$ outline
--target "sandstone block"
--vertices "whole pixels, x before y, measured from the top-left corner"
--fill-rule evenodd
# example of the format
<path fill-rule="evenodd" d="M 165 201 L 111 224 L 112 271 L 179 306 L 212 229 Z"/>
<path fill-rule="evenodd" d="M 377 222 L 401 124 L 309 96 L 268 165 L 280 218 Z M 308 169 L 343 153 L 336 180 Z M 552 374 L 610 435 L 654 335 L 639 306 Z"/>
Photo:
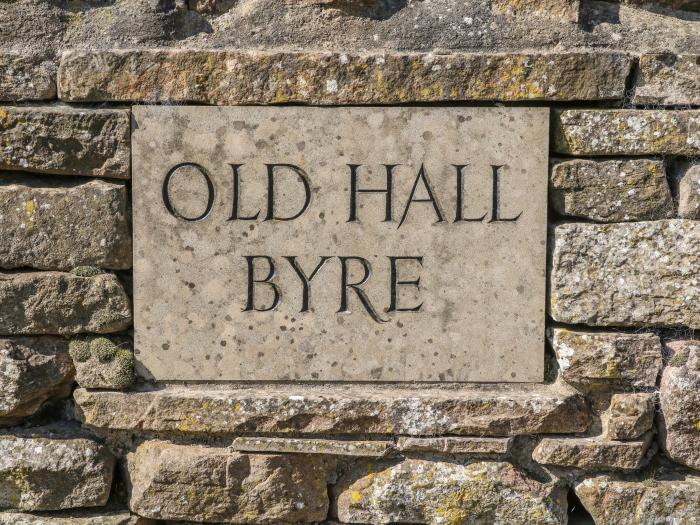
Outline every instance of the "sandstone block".
<path fill-rule="evenodd" d="M 700 222 L 688 220 L 666 220 L 645 222 L 603 225 L 574 223 L 557 225 L 553 230 L 550 269 L 550 313 L 556 321 L 575 324 L 580 323 L 592 326 L 679 326 L 700 327 L 700 317 Z"/>
<path fill-rule="evenodd" d="M 131 386 L 135 380 L 135 374 L 134 369 L 135 361 L 130 343 L 125 340 L 115 340 L 104 337 L 78 336 L 70 341 L 69 349 L 76 371 L 76 380 L 81 387 L 88 388 L 103 388 L 122 389 Z"/>
<path fill-rule="evenodd" d="M 671 155 L 692 156 L 700 154 L 700 110 L 679 111 L 615 109 L 605 110 L 576 110 L 553 111 L 553 149 L 558 153 L 570 155 L 599 155 L 603 156 L 618 155 Z"/>
<path fill-rule="evenodd" d="M 377 457 L 383 457 L 391 454 L 394 450 L 393 441 L 363 441 L 316 439 L 279 438 L 265 437 L 236 437 L 231 446 L 232 450 L 245 452 L 290 453 L 313 454 L 319 454 L 337 456 Z"/>
<path fill-rule="evenodd" d="M 26 267 L 69 270 L 77 266 L 88 265 L 111 269 L 127 269 L 131 267 L 131 249 L 130 214 L 127 189 L 124 184 L 97 180 L 87 180 L 64 182 L 40 178 L 29 178 L 21 175 L 16 177 L 3 177 L 0 181 L 0 224 L 4 233 L 0 240 L 0 267 L 7 269 Z"/>
<path fill-rule="evenodd" d="M 92 440 L 80 436 L 72 430 L 62 427 L 43 428 L 0 434 L 0 508 L 9 508 L 28 511 L 55 510 L 82 507 L 102 506 L 106 503 L 110 492 L 114 463 L 114 458 L 105 447 Z"/>
<path fill-rule="evenodd" d="M 666 367 L 662 376 L 660 391 L 660 401 L 662 412 L 661 441 L 668 456 L 675 461 L 693 468 L 700 470 L 700 340 L 687 340 L 684 348 L 673 357 Z"/>
<path fill-rule="evenodd" d="M 575 331 L 561 328 L 554 328 L 549 331 L 549 338 L 556 355 L 562 377 L 566 382 L 578 389 L 586 392 L 605 391 L 621 388 L 654 388 L 662 366 L 662 348 L 660 338 L 653 333 L 590 332 Z"/>
<path fill-rule="evenodd" d="M 638 438 L 652 429 L 655 410 L 654 395 L 647 393 L 639 393 L 635 394 L 616 394 L 612 396 L 607 421 L 606 438 L 612 440 L 629 440 Z"/>
<path fill-rule="evenodd" d="M 640 57 L 635 93 L 633 100 L 635 104 L 686 105 L 700 105 L 700 55 L 684 54 L 679 55 L 664 53 L 654 53 L 652 54 L 645 54 Z"/>
<path fill-rule="evenodd" d="M 0 108 L 0 169 L 12 169 L 62 175 L 83 175 L 126 179 L 130 176 L 130 118 L 128 110 L 106 110 L 84 109 L 54 106 L 5 106 Z"/>
<path fill-rule="evenodd" d="M 131 323 L 131 313 L 129 299 L 123 287 L 114 274 L 101 274 L 88 277 L 81 277 L 70 273 L 54 272 L 0 273 L 0 311 L 4 312 L 0 319 L 0 334 L 70 334 L 84 332 L 107 333 L 127 329 Z"/>
<path fill-rule="evenodd" d="M 554 484 L 546 485 L 528 477 L 525 473 L 508 463 L 500 462 L 478 462 L 465 465 L 454 463 L 408 459 L 392 466 L 372 465 L 363 471 L 340 480 L 337 508 L 338 517 L 341 522 L 378 524 L 389 523 L 457 523 L 464 524 L 493 523 L 514 525 L 526 523 L 549 524 L 562 524 L 566 522 L 566 499 L 564 490 Z"/>
<path fill-rule="evenodd" d="M 320 457 L 314 456 L 258 454 L 247 455 L 208 447 L 175 445 L 151 440 L 141 445 L 126 458 L 130 485 L 129 508 L 140 516 L 161 519 L 232 523 L 288 523 L 322 521 L 327 515 L 329 503 L 326 484 L 326 471 Z"/>
<path fill-rule="evenodd" d="M 513 442 L 513 438 L 464 437 L 443 437 L 427 438 L 399 437 L 397 444 L 397 449 L 402 452 L 432 452 L 449 454 L 472 455 L 478 456 L 487 455 L 505 455 L 509 453 Z"/>
<path fill-rule="evenodd" d="M 226 105 L 301 102 L 311 104 L 390 104 L 394 103 L 471 100 L 593 100 L 622 98 L 631 64 L 630 57 L 620 53 L 584 52 L 536 53 L 453 53 L 444 55 L 396 52 L 365 54 L 318 52 L 231 50 L 174 50 L 155 50 L 68 51 L 62 55 L 58 78 L 60 99 L 71 102 L 134 101 L 155 103 L 165 101 Z"/>
<path fill-rule="evenodd" d="M 562 467 L 570 467 L 588 470 L 637 470 L 646 464 L 646 455 L 651 443 L 651 434 L 648 434 L 642 441 L 609 441 L 597 438 L 543 438 L 532 453 L 532 457 L 537 463 Z"/>
<path fill-rule="evenodd" d="M 596 525 L 655 525 L 661 523 L 672 523 L 678 525 L 697 525 L 700 520 L 700 478 L 692 476 L 674 480 L 622 481 L 606 476 L 585 479 L 575 487 L 576 494 L 595 521 Z"/>
<path fill-rule="evenodd" d="M 254 432 L 346 434 L 463 435 L 502 436 L 538 433 L 568 433 L 585 431 L 589 426 L 590 411 L 581 395 L 557 385 L 524 385 L 515 387 L 501 385 L 485 386 L 477 385 L 454 389 L 421 389 L 376 387 L 370 388 L 364 385 L 344 385 L 340 388 L 307 385 L 303 388 L 279 385 L 218 389 L 199 387 L 169 387 L 158 390 L 126 392 L 92 391 L 77 389 L 74 394 L 79 416 L 90 427 L 96 429 L 116 429 L 193 434 Z"/>
<path fill-rule="evenodd" d="M 579 22 L 579 16 L 580 4 L 579 0 L 491 0 L 491 11 L 496 14 L 519 15 L 528 15 L 532 14 L 541 15 L 545 15 L 557 19 L 565 20 L 574 23 Z"/>
<path fill-rule="evenodd" d="M 687 168 L 683 173 L 678 182 L 678 213 L 680 217 L 691 219 L 700 219 L 700 164 L 694 164 Z"/>
<path fill-rule="evenodd" d="M 663 162 L 650 160 L 635 159 L 606 161 L 576 160 L 555 163 L 552 167 L 550 179 L 550 199 L 553 209 L 560 214 L 601 222 L 618 222 L 661 219 L 673 217 L 674 205 Z"/>
<path fill-rule="evenodd" d="M 0 101 L 50 100 L 56 98 L 56 65 L 54 61 L 42 56 L 0 50 Z"/>
<path fill-rule="evenodd" d="M 21 417 L 32 415 L 40 408 L 43 402 L 52 397 L 64 397 L 70 394 L 74 372 L 73 366 L 68 353 L 68 343 L 64 338 L 47 336 L 48 337 L 30 337 L 0 338 L 0 426 L 17 423 Z"/>
<path fill-rule="evenodd" d="M 128 511 L 119 511 L 104 510 L 100 511 L 65 511 L 49 513 L 44 512 L 40 513 L 0 512 L 0 525 L 156 525 L 156 521 L 134 515 Z"/>

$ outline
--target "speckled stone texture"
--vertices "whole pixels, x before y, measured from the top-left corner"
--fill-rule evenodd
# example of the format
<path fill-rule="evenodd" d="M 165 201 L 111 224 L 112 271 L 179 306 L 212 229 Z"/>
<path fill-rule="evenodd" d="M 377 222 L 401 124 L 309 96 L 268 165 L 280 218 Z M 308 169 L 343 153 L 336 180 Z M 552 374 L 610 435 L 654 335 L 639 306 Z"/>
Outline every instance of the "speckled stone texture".
<path fill-rule="evenodd" d="M 685 54 L 679 55 L 668 53 L 660 54 L 643 54 L 640 59 L 635 92 L 633 100 L 635 104 L 682 105 L 700 105 L 700 54 Z"/>
<path fill-rule="evenodd" d="M 56 85 L 55 80 L 57 65 L 54 60 L 41 54 L 5 50 L 0 48 L 0 101 L 8 102 L 13 101 L 48 100 L 56 97 Z"/>
<path fill-rule="evenodd" d="M 629 440 L 638 438 L 652 429 L 656 407 L 655 402 L 655 395 L 651 393 L 627 393 L 623 394 L 614 394 L 611 399 L 608 414 L 604 421 L 606 438 L 612 440 Z"/>
<path fill-rule="evenodd" d="M 136 378 L 134 370 L 135 361 L 131 342 L 123 338 L 115 338 L 84 336 L 79 336 L 71 339 L 69 346 L 69 352 L 76 370 L 76 381 L 82 388 L 101 388 L 122 389 L 127 388 L 135 382 Z"/>
<path fill-rule="evenodd" d="M 637 441 L 610 441 L 596 437 L 590 438 L 544 438 L 533 451 L 532 458 L 539 463 L 552 466 L 566 467 L 593 471 L 600 470 L 614 470 L 629 471 L 638 470 L 648 462 L 649 456 L 647 452 L 652 441 L 652 435 L 648 434 L 644 439 Z"/>
<path fill-rule="evenodd" d="M 25 513 L 8 511 L 0 513 L 0 525 L 156 525 L 156 521 L 134 515 L 127 510 L 118 511 L 112 510 L 98 510 L 91 511 L 71 511 L 32 513 Z"/>
<path fill-rule="evenodd" d="M 580 4 L 579 0 L 491 0 L 491 6 L 492 12 L 496 14 L 503 14 L 519 16 L 532 14 L 547 16 L 553 18 L 566 20 L 576 24 L 579 20 Z"/>
<path fill-rule="evenodd" d="M 255 437 L 238 437 L 234 439 L 230 449 L 243 452 L 250 452 L 308 454 L 320 454 L 334 456 L 380 457 L 391 456 L 395 452 L 393 441 L 380 440 L 370 441 L 344 440 L 279 438 L 259 436 Z"/>
<path fill-rule="evenodd" d="M 700 164 L 692 164 L 683 168 L 678 183 L 678 213 L 680 217 L 691 219 L 700 219 Z"/>

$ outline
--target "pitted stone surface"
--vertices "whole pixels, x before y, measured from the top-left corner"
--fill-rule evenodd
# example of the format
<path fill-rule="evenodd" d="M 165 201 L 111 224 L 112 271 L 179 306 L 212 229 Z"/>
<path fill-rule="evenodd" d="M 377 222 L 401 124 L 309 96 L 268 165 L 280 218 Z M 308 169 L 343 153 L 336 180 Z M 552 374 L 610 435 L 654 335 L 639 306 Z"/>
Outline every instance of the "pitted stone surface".
<path fill-rule="evenodd" d="M 634 394 L 616 394 L 612 396 L 606 422 L 606 438 L 612 440 L 629 440 L 638 438 L 651 430 L 653 425 L 655 413 L 654 394 L 648 393 L 636 393 Z"/>
<path fill-rule="evenodd" d="M 394 450 L 394 445 L 392 441 L 369 441 L 314 439 L 277 438 L 257 436 L 257 437 L 236 437 L 231 446 L 232 450 L 244 452 L 287 453 L 310 454 L 318 454 L 334 456 L 381 457 L 391 455 Z"/>
<path fill-rule="evenodd" d="M 645 54 L 640 57 L 640 61 L 633 102 L 637 104 L 685 105 L 700 105 L 700 55 L 696 54 L 680 55 L 659 53 L 661 54 Z"/>
<path fill-rule="evenodd" d="M 686 167 L 682 174 L 678 183 L 678 213 L 680 217 L 691 219 L 700 219 L 700 164 L 694 164 Z"/>
<path fill-rule="evenodd" d="M 397 449 L 402 452 L 434 452 L 448 454 L 470 455 L 479 456 L 493 455 L 500 456 L 509 454 L 514 438 L 465 437 L 438 437 L 428 438 L 400 437 L 397 442 Z"/>
<path fill-rule="evenodd" d="M 533 451 L 532 458 L 538 463 L 563 467 L 570 467 L 587 470 L 621 470 L 625 471 L 636 470 L 644 466 L 648 459 L 647 454 L 653 437 L 649 433 L 642 441 L 609 441 L 598 438 L 544 438 Z"/>
<path fill-rule="evenodd" d="M 156 521 L 134 515 L 127 511 L 96 510 L 94 511 L 65 511 L 49 513 L 45 512 L 39 513 L 0 512 L 0 525 L 156 525 Z"/>
<path fill-rule="evenodd" d="M 553 228 L 550 279 L 550 313 L 556 321 L 594 326 L 681 326 L 700 327 L 700 222 L 688 220 L 665 220 L 646 222 L 602 225 L 590 224 L 561 224 Z"/>
<path fill-rule="evenodd" d="M 502 14 L 520 16 L 533 14 L 538 15 L 542 15 L 575 23 L 579 21 L 580 4 L 579 0 L 491 0 L 491 10 L 496 14 Z"/>
<path fill-rule="evenodd" d="M 57 66 L 53 59 L 39 55 L 8 51 L 0 48 L 0 101 L 50 100 L 56 97 L 56 84 L 55 79 Z"/>

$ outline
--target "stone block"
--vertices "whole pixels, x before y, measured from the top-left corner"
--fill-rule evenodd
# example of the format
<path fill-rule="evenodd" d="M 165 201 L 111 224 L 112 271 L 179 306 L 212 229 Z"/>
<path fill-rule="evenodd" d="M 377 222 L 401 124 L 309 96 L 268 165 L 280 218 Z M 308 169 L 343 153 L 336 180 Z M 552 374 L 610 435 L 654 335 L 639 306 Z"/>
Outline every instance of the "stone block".
<path fill-rule="evenodd" d="M 593 326 L 643 327 L 648 326 L 679 326 L 700 327 L 700 282 L 697 277 L 700 270 L 700 222 L 688 220 L 664 220 L 646 222 L 602 225 L 577 223 L 561 224 L 553 228 L 551 239 L 550 282 L 550 313 L 555 321 Z"/>
<path fill-rule="evenodd" d="M 124 330 L 130 326 L 132 318 L 129 299 L 122 285 L 114 274 L 107 273 L 83 277 L 71 273 L 53 272 L 7 273 L 0 272 L 0 311 L 4 312 L 0 319 L 0 334 L 7 335 L 73 334 L 83 332 L 107 333 Z"/>
<path fill-rule="evenodd" d="M 700 105 L 700 54 L 690 54 L 652 53 L 641 55 L 633 101 L 636 104 L 679 105 Z"/>
<path fill-rule="evenodd" d="M 222 449 L 199 446 L 184 446 L 149 440 L 127 456 L 128 477 L 130 486 L 129 506 L 132 511 L 144 517 L 160 519 L 231 523 L 281 523 L 316 522 L 327 518 L 329 503 L 326 482 L 326 469 L 320 456 L 257 454 L 241 454 Z"/>
<path fill-rule="evenodd" d="M 567 383 L 582 391 L 589 392 L 621 389 L 654 388 L 662 366 L 662 346 L 658 336 L 650 333 L 596 332 L 585 332 L 553 327 L 549 333 L 549 338 L 556 355 L 562 377 Z"/>
<path fill-rule="evenodd" d="M 651 430 L 654 422 L 655 406 L 654 402 L 655 398 L 654 394 L 648 393 L 638 393 L 634 394 L 616 394 L 612 396 L 606 420 L 607 426 L 605 434 L 608 440 L 630 440 L 638 438 Z"/>
<path fill-rule="evenodd" d="M 674 205 L 663 162 L 643 159 L 598 161 L 577 159 L 569 161 L 558 162 L 552 166 L 550 178 L 550 201 L 554 210 L 561 215 L 570 216 L 601 222 L 617 222 L 651 220 L 669 218 L 674 215 Z"/>
<path fill-rule="evenodd" d="M 700 3 L 696 0 L 620 0 L 620 3 L 633 6 L 650 8 L 655 10 L 659 8 L 674 10 L 700 11 Z"/>
<path fill-rule="evenodd" d="M 84 265 L 113 269 L 127 269 L 131 267 L 132 256 L 128 191 L 124 184 L 97 180 L 74 180 L 66 182 L 53 179 L 29 177 L 21 175 L 8 177 L 3 175 L 0 181 L 0 223 L 4 233 L 0 240 L 0 267 L 7 269 L 26 267 L 65 270 Z"/>
<path fill-rule="evenodd" d="M 543 15 L 554 19 L 566 21 L 577 24 L 579 20 L 580 4 L 579 0 L 491 0 L 491 9 L 494 14 L 501 14 L 521 16 L 533 15 Z"/>
<path fill-rule="evenodd" d="M 364 441 L 320 439 L 312 438 L 306 439 L 263 437 L 236 437 L 231 446 L 232 450 L 247 452 L 317 454 L 336 456 L 377 457 L 384 457 L 390 455 L 394 450 L 393 441 Z"/>
<path fill-rule="evenodd" d="M 70 511 L 31 513 L 14 512 L 10 511 L 0 512 L 0 525 L 157 525 L 156 521 L 131 514 L 128 510 L 121 511 L 109 510 L 84 511 Z"/>
<path fill-rule="evenodd" d="M 127 388 L 133 384 L 136 379 L 134 369 L 135 361 L 130 342 L 123 339 L 119 340 L 103 337 L 79 336 L 70 340 L 69 351 L 76 370 L 76 380 L 82 388 L 99 388 L 122 389 Z"/>
<path fill-rule="evenodd" d="M 678 197 L 678 213 L 680 217 L 691 219 L 700 219 L 700 164 L 692 164 L 685 168 L 679 178 L 677 187 Z"/>
<path fill-rule="evenodd" d="M 533 451 L 532 456 L 533 460 L 541 464 L 569 468 L 576 468 L 586 470 L 614 470 L 629 471 L 639 469 L 645 465 L 648 459 L 647 454 L 653 437 L 649 433 L 642 441 L 610 441 L 595 437 L 575 438 L 543 438 Z"/>
<path fill-rule="evenodd" d="M 56 98 L 56 72 L 57 66 L 53 59 L 38 55 L 0 50 L 0 101 L 14 101 L 47 100 Z"/>
<path fill-rule="evenodd" d="M 571 155 L 621 156 L 638 155 L 666 155 L 695 156 L 700 154 L 700 110 L 676 111 L 622 109 L 557 110 L 553 115 L 553 148 L 556 153 Z"/>
<path fill-rule="evenodd" d="M 513 443 L 513 438 L 466 437 L 437 437 L 429 438 L 399 437 L 397 444 L 397 449 L 402 452 L 437 453 L 482 456 L 492 455 L 499 456 L 506 455 L 509 453 Z"/>
<path fill-rule="evenodd" d="M 625 82 L 631 68 L 631 58 L 627 55 L 613 52 L 501 53 L 452 53 L 443 55 L 408 52 L 360 53 L 306 52 L 288 51 L 153 49 L 149 50 L 66 51 L 61 58 L 58 81 L 60 99 L 69 102 L 132 101 L 155 103 L 169 101 L 219 105 L 264 104 L 299 102 L 310 104 L 393 104 L 398 103 L 473 100 L 496 100 L 509 101 L 548 100 L 552 101 L 618 99 L 624 96 Z"/>
<path fill-rule="evenodd" d="M 128 110 L 83 109 L 59 106 L 2 106 L 0 110 L 0 169 L 9 169 L 61 175 L 80 175 L 126 179 L 130 174 L 130 115 Z"/>

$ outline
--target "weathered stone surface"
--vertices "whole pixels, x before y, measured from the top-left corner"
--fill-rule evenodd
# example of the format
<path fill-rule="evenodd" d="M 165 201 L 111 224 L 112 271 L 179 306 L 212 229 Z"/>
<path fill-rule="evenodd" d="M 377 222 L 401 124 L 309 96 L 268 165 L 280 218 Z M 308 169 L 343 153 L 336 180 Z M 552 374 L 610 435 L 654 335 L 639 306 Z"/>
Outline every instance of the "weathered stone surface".
<path fill-rule="evenodd" d="M 683 479 L 668 480 L 622 481 L 605 476 L 585 479 L 575 487 L 576 494 L 595 521 L 596 525 L 656 525 L 662 523 L 677 525 L 697 525 L 700 521 L 700 477 L 688 476 Z"/>
<path fill-rule="evenodd" d="M 187 434 L 253 432 L 296 432 L 338 434 L 392 434 L 421 435 L 458 434 L 490 436 L 503 436 L 536 433 L 567 433 L 584 431 L 588 428 L 590 413 L 582 396 L 557 385 L 524 385 L 513 387 L 502 385 L 471 386 L 452 389 L 423 388 L 419 390 L 406 388 L 372 388 L 362 385 L 345 385 L 341 387 L 283 386 L 227 388 L 223 389 L 199 387 L 168 387 L 160 390 L 125 392 L 93 391 L 77 389 L 74 394 L 79 414 L 88 426 L 98 429 L 120 429 L 183 433 Z"/>
<path fill-rule="evenodd" d="M 450 454 L 485 455 L 505 455 L 509 453 L 513 442 L 513 438 L 464 437 L 445 437 L 425 438 L 399 437 L 397 444 L 397 449 L 402 452 L 434 452 Z"/>
<path fill-rule="evenodd" d="M 686 169 L 678 182 L 678 213 L 680 217 L 691 219 L 700 219 L 700 164 L 693 164 Z"/>
<path fill-rule="evenodd" d="M 70 394 L 74 371 L 68 352 L 68 343 L 64 338 L 47 336 L 48 337 L 30 337 L 0 338 L 0 426 L 16 423 L 20 417 L 33 415 L 46 400 L 52 397 L 62 397 Z"/>
<path fill-rule="evenodd" d="M 0 267 L 7 269 L 26 267 L 69 270 L 77 266 L 88 265 L 111 269 L 127 269 L 131 267 L 131 248 L 130 215 L 127 187 L 123 184 L 97 180 L 73 180 L 68 183 L 51 179 L 30 177 L 19 175 L 15 177 L 3 176 L 0 180 L 0 226 L 4 232 L 0 239 Z"/>
<path fill-rule="evenodd" d="M 645 104 L 678 105 L 683 104 L 696 105 L 700 104 L 700 55 L 679 55 L 663 53 L 664 54 L 645 54 L 640 57 L 640 63 L 636 80 L 636 86 L 633 100 L 635 104 Z"/>
<path fill-rule="evenodd" d="M 103 510 L 99 511 L 65 511 L 49 513 L 44 512 L 40 513 L 0 512 L 0 525 L 156 525 L 156 521 L 137 516 L 127 511 L 120 511 Z"/>
<path fill-rule="evenodd" d="M 579 21 L 579 16 L 580 4 L 579 0 L 491 0 L 491 11 L 497 14 L 518 15 L 527 15 L 531 14 L 546 15 L 558 19 L 566 20 L 570 22 L 575 23 Z"/>
<path fill-rule="evenodd" d="M 67 508 L 102 506 L 106 503 L 109 496 L 113 473 L 114 459 L 107 448 L 90 439 L 82 437 L 65 427 L 46 427 L 25 431 L 16 430 L 11 433 L 0 433 L 0 507 L 31 511 L 69 509 Z"/>
<path fill-rule="evenodd" d="M 688 220 L 665 220 L 646 222 L 602 225 L 590 224 L 560 224 L 553 229 L 550 281 L 550 312 L 555 321 L 601 326 L 681 326 L 700 327 L 700 222 Z"/>
<path fill-rule="evenodd" d="M 629 440 L 638 438 L 652 429 L 655 411 L 654 394 L 646 393 L 637 393 L 635 394 L 616 394 L 612 396 L 609 411 L 607 418 L 606 438 L 610 440 Z"/>
<path fill-rule="evenodd" d="M 629 56 L 618 53 L 565 52 L 561 53 L 507 54 L 452 53 L 443 55 L 399 52 L 364 54 L 347 53 L 235 50 L 128 50 L 97 51 L 67 51 L 62 57 L 58 77 L 59 95 L 62 100 L 76 102 L 120 101 L 204 103 L 222 105 L 301 102 L 315 104 L 389 104 L 393 103 L 470 100 L 590 100 L 622 98 L 631 63 Z"/>
<path fill-rule="evenodd" d="M 131 386 L 135 380 L 134 365 L 135 361 L 130 343 L 124 340 L 114 340 L 104 337 L 81 336 L 70 340 L 69 351 L 76 370 L 76 380 L 81 387 L 88 388 L 103 388 L 122 389 Z"/>
<path fill-rule="evenodd" d="M 48 100 L 56 97 L 56 85 L 55 81 L 56 65 L 54 61 L 40 55 L 11 52 L 0 50 L 0 101 Z"/>
<path fill-rule="evenodd" d="M 621 0 L 620 3 L 635 6 L 651 8 L 658 8 L 658 7 L 675 10 L 700 11 L 700 3 L 696 0 Z"/>
<path fill-rule="evenodd" d="M 237 3 L 237 0 L 186 0 L 189 9 L 200 13 L 211 14 L 222 14 L 226 12 Z"/>
<path fill-rule="evenodd" d="M 560 328 L 554 328 L 549 331 L 549 339 L 556 354 L 562 376 L 565 381 L 579 390 L 590 392 L 611 390 L 621 388 L 654 388 L 662 366 L 662 350 L 660 338 L 654 333 L 584 332 Z"/>
<path fill-rule="evenodd" d="M 123 330 L 129 327 L 131 323 L 130 301 L 123 287 L 114 274 L 101 274 L 89 277 L 81 277 L 70 273 L 54 272 L 33 272 L 31 273 L 0 273 L 0 310 L 3 314 L 0 318 L 0 334 L 70 334 L 82 332 L 108 333 Z"/>
<path fill-rule="evenodd" d="M 326 518 L 329 505 L 324 464 L 319 456 L 255 454 L 241 454 L 222 449 L 194 446 L 174 445 L 157 441 L 148 441 L 127 456 L 128 475 L 130 484 L 129 507 L 138 515 L 159 519 L 233 523 L 275 523 L 316 522 Z"/>
<path fill-rule="evenodd" d="M 640 468 L 645 464 L 647 459 L 646 455 L 651 443 L 652 435 L 648 434 L 643 441 L 609 441 L 598 438 L 543 438 L 532 453 L 532 458 L 538 463 L 563 467 L 572 467 L 587 470 L 635 470 Z"/>
<path fill-rule="evenodd" d="M 318 454 L 340 456 L 375 457 L 382 457 L 392 454 L 394 447 L 392 441 L 354 441 L 319 439 L 312 438 L 308 439 L 259 437 L 236 437 L 231 446 L 232 450 L 244 452 L 291 453 Z"/>
<path fill-rule="evenodd" d="M 687 340 L 684 349 L 677 353 L 668 364 L 662 376 L 660 391 L 660 397 L 662 413 L 661 440 L 668 456 L 675 461 L 693 468 L 700 470 L 700 340 Z"/>
<path fill-rule="evenodd" d="M 607 161 L 577 160 L 558 162 L 552 166 L 550 178 L 550 201 L 554 210 L 563 215 L 573 216 L 600 222 L 617 222 L 660 219 L 673 217 L 674 205 L 663 162 L 650 160 L 635 159 L 633 160 L 613 160 Z"/>
<path fill-rule="evenodd" d="M 680 111 L 618 109 L 602 110 L 595 109 L 585 110 L 575 109 L 554 112 L 553 124 L 554 150 L 558 153 L 573 155 L 652 155 L 659 154 L 692 156 L 700 154 L 700 111 L 694 110 Z"/>
<path fill-rule="evenodd" d="M 12 169 L 62 175 L 84 175 L 128 179 L 130 170 L 130 118 L 128 110 L 81 109 L 57 106 L 5 106 L 0 108 L 0 169 Z"/>
<path fill-rule="evenodd" d="M 338 518 L 341 522 L 378 524 L 393 523 L 457 523 L 465 525 L 487 523 L 510 525 L 529 523 L 546 524 L 562 524 L 566 522 L 566 503 L 565 490 L 555 485 L 546 485 L 528 477 L 509 463 L 499 462 L 478 462 L 467 465 L 452 463 L 409 459 L 391 466 L 371 465 L 359 477 L 350 475 L 348 480 L 341 479 L 337 507 Z"/>

